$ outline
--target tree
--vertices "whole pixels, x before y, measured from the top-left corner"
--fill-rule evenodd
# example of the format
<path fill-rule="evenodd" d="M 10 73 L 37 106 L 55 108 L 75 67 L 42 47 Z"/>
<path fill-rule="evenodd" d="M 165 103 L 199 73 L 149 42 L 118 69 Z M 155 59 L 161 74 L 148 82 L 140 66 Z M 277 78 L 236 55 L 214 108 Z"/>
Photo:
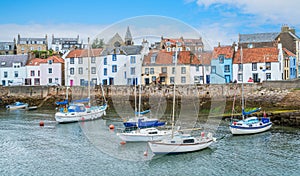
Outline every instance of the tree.
<path fill-rule="evenodd" d="M 96 38 L 93 42 L 92 44 L 92 48 L 103 48 L 105 44 L 104 41 L 104 39 L 100 39 Z"/>

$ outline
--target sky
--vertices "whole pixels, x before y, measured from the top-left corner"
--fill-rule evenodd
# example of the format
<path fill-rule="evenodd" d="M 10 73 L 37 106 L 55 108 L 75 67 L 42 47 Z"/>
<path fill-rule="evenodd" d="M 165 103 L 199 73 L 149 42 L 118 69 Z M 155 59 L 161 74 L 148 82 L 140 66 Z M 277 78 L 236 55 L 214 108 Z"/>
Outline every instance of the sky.
<path fill-rule="evenodd" d="M 214 47 L 220 42 L 221 45 L 230 45 L 234 42 L 238 42 L 238 34 L 247 34 L 269 32 L 280 32 L 281 25 L 287 25 L 296 29 L 296 35 L 300 29 L 300 3 L 296 0 L 220 0 L 153 0 L 149 1 L 139 0 L 132 0 L 128 1 L 124 0 L 54 0 L 48 1 L 22 0 L 9 0 L 1 2 L 0 20 L 0 42 L 12 41 L 20 34 L 21 37 L 36 38 L 40 38 L 46 35 L 51 38 L 52 34 L 56 37 L 71 37 L 75 38 L 78 34 L 85 43 L 88 37 L 95 38 L 95 37 L 104 38 L 106 43 L 117 31 L 124 39 L 127 26 L 129 26 L 133 37 L 137 39 L 136 44 L 143 38 L 150 40 L 159 39 L 161 36 L 179 38 L 202 37 L 210 47 Z"/>

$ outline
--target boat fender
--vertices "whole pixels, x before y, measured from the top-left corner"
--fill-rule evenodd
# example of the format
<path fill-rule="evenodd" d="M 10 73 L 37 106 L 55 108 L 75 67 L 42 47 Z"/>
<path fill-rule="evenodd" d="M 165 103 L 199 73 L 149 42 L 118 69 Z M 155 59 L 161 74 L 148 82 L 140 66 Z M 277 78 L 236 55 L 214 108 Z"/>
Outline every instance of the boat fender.
<path fill-rule="evenodd" d="M 63 112 L 66 113 L 68 112 L 68 109 L 66 108 L 64 108 Z"/>

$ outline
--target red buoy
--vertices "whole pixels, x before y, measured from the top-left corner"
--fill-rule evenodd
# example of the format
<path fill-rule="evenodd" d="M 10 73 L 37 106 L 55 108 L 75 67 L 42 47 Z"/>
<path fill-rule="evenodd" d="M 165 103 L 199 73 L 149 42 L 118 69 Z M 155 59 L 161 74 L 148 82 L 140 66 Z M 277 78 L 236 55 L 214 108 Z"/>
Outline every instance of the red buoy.
<path fill-rule="evenodd" d="M 40 121 L 39 126 L 44 126 L 44 122 L 42 121 Z"/>
<path fill-rule="evenodd" d="M 121 141 L 120 143 L 121 145 L 125 145 L 127 143 L 125 141 Z"/>
<path fill-rule="evenodd" d="M 114 129 L 114 125 L 112 123 L 110 126 L 109 124 L 109 129 Z"/>

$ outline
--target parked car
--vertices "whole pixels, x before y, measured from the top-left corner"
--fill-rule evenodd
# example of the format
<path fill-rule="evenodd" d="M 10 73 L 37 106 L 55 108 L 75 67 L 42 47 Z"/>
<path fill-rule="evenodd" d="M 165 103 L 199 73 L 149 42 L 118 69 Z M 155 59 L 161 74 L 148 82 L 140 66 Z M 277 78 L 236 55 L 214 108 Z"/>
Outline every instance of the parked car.
<path fill-rule="evenodd" d="M 22 82 L 11 82 L 7 84 L 10 86 L 19 86 L 23 84 Z"/>
<path fill-rule="evenodd" d="M 59 86 L 61 85 L 55 82 L 53 83 L 49 83 L 46 85 L 51 86 Z"/>

